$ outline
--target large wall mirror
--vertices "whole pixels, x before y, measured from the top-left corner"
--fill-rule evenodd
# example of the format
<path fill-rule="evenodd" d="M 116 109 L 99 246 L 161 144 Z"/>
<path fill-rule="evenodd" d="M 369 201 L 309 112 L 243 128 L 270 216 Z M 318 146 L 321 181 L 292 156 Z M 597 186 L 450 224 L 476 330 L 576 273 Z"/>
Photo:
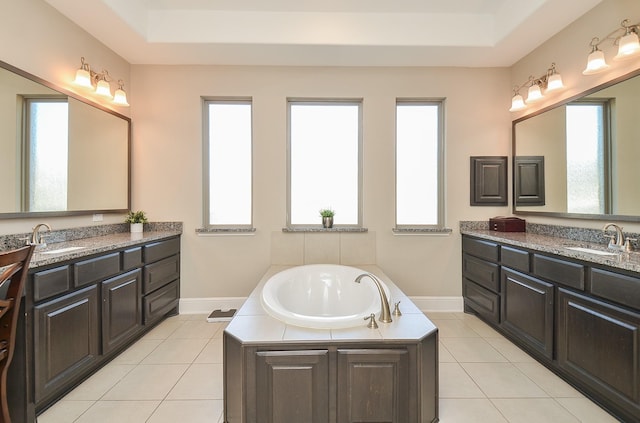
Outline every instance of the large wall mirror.
<path fill-rule="evenodd" d="M 130 118 L 90 103 L 47 82 L 0 61 L 0 218 L 21 218 L 34 216 L 58 216 L 127 211 L 130 207 Z"/>
<path fill-rule="evenodd" d="M 587 219 L 640 221 L 640 106 L 640 69 L 559 104 L 513 122 L 513 209 L 515 214 L 528 214 Z"/>

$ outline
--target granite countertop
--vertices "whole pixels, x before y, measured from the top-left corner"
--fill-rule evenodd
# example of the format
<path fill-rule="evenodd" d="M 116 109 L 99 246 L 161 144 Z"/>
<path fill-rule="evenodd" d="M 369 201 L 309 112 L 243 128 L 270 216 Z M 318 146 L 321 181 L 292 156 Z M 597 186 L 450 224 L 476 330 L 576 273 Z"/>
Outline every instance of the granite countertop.
<path fill-rule="evenodd" d="M 36 268 L 69 260 L 117 249 L 164 239 L 181 234 L 181 230 L 160 230 L 156 231 L 146 231 L 142 233 L 138 233 L 122 232 L 53 243 L 48 244 L 43 248 L 38 248 L 35 250 L 30 263 L 30 268 Z M 73 248 L 76 247 L 82 247 L 75 250 L 50 254 L 46 252 L 63 249 Z"/>
<path fill-rule="evenodd" d="M 501 232 L 478 229 L 461 228 L 461 233 L 514 246 L 526 248 L 533 250 L 611 267 L 640 273 L 640 252 L 636 251 L 630 252 L 619 252 L 607 248 L 605 243 L 600 244 L 596 243 L 524 232 Z M 573 250 L 567 247 L 581 247 L 615 254 L 612 255 L 601 255 Z"/>
<path fill-rule="evenodd" d="M 268 315 L 261 305 L 260 296 L 262 287 L 271 276 L 293 266 L 271 266 L 248 298 L 224 331 L 246 344 L 314 342 L 323 344 L 350 341 L 370 342 L 375 341 L 396 341 L 401 342 L 418 341 L 437 331 L 436 327 L 418 308 L 377 266 L 367 265 L 355 265 L 353 266 L 374 274 L 386 284 L 390 291 L 389 303 L 393 309 L 393 303 L 400 301 L 400 309 L 403 316 L 393 316 L 393 322 L 387 324 L 378 322 L 379 329 L 369 329 L 364 320 L 361 326 L 342 329 L 319 329 L 305 328 L 287 324 Z"/>

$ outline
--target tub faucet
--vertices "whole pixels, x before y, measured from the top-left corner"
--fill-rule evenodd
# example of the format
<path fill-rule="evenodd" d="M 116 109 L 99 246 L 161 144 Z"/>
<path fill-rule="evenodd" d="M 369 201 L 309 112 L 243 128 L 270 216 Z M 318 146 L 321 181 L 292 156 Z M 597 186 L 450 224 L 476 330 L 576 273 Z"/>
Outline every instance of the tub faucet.
<path fill-rule="evenodd" d="M 388 300 L 383 288 L 379 280 L 373 274 L 369 273 L 364 273 L 356 277 L 355 282 L 360 283 L 364 277 L 369 277 L 373 281 L 377 288 L 379 292 L 381 303 L 381 312 L 379 317 L 379 321 L 385 323 L 391 323 L 392 321 Z"/>
<path fill-rule="evenodd" d="M 604 233 L 609 227 L 613 227 L 616 233 L 615 235 L 607 235 L 611 238 L 608 244 L 608 248 L 621 251 L 631 251 L 631 243 L 630 245 L 631 238 L 626 238 L 623 232 L 621 227 L 613 223 L 608 223 L 602 228 Z"/>
<path fill-rule="evenodd" d="M 28 240 L 28 244 L 33 245 L 45 247 L 46 245 L 43 238 L 39 231 L 41 227 L 46 227 L 49 232 L 51 231 L 51 226 L 46 223 L 40 223 L 33 228 L 31 235 Z"/>

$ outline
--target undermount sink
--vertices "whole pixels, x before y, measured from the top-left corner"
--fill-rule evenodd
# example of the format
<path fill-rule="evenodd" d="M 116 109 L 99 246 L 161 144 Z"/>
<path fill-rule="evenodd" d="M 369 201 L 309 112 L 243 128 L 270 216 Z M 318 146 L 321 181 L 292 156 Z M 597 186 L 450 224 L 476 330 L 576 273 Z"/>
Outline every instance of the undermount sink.
<path fill-rule="evenodd" d="M 617 253 L 600 250 L 582 247 L 564 247 L 568 249 L 581 252 L 598 255 L 607 256 L 615 256 L 616 254 Z"/>
<path fill-rule="evenodd" d="M 61 248 L 53 250 L 43 251 L 40 253 L 45 254 L 58 254 L 70 252 L 80 250 L 85 248 L 86 247 L 76 246 L 75 247 L 71 247 Z"/>

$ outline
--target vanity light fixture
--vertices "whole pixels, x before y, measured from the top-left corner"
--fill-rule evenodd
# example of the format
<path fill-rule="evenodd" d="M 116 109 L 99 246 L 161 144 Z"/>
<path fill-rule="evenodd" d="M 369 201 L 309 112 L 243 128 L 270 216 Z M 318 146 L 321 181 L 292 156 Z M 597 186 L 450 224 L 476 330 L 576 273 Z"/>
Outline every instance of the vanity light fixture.
<path fill-rule="evenodd" d="M 610 67 L 606 62 L 604 52 L 598 48 L 604 41 L 611 40 L 613 44 L 618 46 L 618 52 L 613 60 L 622 60 L 634 57 L 640 54 L 640 41 L 638 34 L 640 31 L 640 24 L 636 24 L 630 25 L 628 19 L 621 21 L 621 27 L 613 31 L 602 39 L 595 37 L 590 41 L 591 51 L 587 60 L 587 65 L 583 72 L 584 75 L 592 75 L 604 71 Z"/>
<path fill-rule="evenodd" d="M 523 110 L 527 107 L 527 103 L 532 103 L 542 99 L 546 93 L 563 88 L 564 86 L 561 76 L 557 71 L 555 63 L 552 63 L 550 67 L 545 74 L 537 78 L 530 76 L 528 80 L 521 85 L 514 87 L 514 94 L 512 98 L 512 104 L 509 111 L 513 112 Z M 529 86 L 527 96 L 526 103 L 519 91 L 528 85 Z"/>
<path fill-rule="evenodd" d="M 99 73 L 98 73 L 90 69 L 89 64 L 85 62 L 85 58 L 81 56 L 81 66 L 76 72 L 74 83 L 80 86 L 93 89 L 95 88 L 95 94 L 111 99 L 115 105 L 129 107 L 124 89 L 124 83 L 121 79 L 117 81 L 118 87 L 115 92 L 115 95 L 112 95 L 110 82 L 113 80 L 106 69 Z"/>

